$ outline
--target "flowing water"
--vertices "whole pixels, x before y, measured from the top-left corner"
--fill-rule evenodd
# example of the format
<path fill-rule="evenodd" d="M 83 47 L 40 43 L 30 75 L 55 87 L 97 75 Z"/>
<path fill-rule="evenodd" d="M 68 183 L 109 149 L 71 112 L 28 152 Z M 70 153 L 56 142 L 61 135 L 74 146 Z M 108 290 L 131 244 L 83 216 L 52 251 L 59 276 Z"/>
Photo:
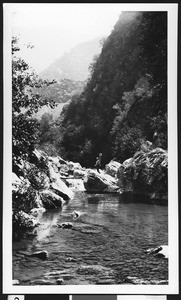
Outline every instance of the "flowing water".
<path fill-rule="evenodd" d="M 146 249 L 168 244 L 168 207 L 165 205 L 160 205 L 152 203 L 148 203 L 138 198 L 135 200 L 131 195 L 99 194 L 89 194 L 85 192 L 76 191 L 73 199 L 63 206 L 63 210 L 52 210 L 44 213 L 41 222 L 42 224 L 36 230 L 36 236 L 29 236 L 13 243 L 13 279 L 19 280 L 20 285 L 59 284 L 152 284 L 168 284 L 168 259 L 159 257 L 145 253 Z M 50 256 L 45 261 L 28 255 L 38 250 L 47 250 Z M 73 226 L 71 229 L 66 229 L 59 226 L 62 222 L 71 222 Z M 73 211 L 79 211 L 79 216 L 75 219 L 72 214 Z"/>

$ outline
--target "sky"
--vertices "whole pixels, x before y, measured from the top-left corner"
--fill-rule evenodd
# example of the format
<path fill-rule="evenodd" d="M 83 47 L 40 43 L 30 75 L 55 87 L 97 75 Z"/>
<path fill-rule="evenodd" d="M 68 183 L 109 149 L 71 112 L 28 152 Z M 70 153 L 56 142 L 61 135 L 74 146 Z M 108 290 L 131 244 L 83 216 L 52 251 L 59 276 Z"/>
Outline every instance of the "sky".
<path fill-rule="evenodd" d="M 21 54 L 29 64 L 38 73 L 42 71 L 57 59 L 61 57 L 65 52 L 69 52 L 74 47 L 81 43 L 92 40 L 100 36 L 108 36 L 111 32 L 121 13 L 121 4 L 105 4 L 107 3 L 99 4 L 98 3 L 92 4 L 77 4 L 32 4 L 17 4 L 11 5 L 11 11 L 10 15 L 11 29 L 12 35 L 20 36 Z M 34 46 L 33 50 L 24 46 L 30 43 Z"/>

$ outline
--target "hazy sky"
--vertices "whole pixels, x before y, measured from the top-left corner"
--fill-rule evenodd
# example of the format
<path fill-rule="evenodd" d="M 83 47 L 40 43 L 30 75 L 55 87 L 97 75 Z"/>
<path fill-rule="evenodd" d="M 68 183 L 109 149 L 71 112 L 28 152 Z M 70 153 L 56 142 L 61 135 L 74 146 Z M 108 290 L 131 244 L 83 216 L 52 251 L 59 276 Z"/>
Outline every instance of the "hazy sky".
<path fill-rule="evenodd" d="M 26 44 L 30 42 L 35 47 L 32 49 L 27 49 L 23 47 L 22 55 L 37 72 L 41 71 L 66 52 L 70 52 L 70 49 L 83 42 L 88 41 L 100 36 L 106 36 L 110 34 L 121 13 L 122 8 L 121 4 L 108 4 L 104 3 L 102 4 L 22 4 L 16 4 L 11 6 L 11 27 L 13 35 L 20 35 L 22 44 Z"/>

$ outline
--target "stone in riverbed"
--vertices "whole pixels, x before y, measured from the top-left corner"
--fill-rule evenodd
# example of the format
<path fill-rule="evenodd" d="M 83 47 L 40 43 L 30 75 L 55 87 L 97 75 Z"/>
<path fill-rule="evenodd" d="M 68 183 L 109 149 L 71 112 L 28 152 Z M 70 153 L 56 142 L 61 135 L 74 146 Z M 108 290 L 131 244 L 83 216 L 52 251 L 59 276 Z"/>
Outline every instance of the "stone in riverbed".
<path fill-rule="evenodd" d="M 47 251 L 44 250 L 35 252 L 34 253 L 29 255 L 29 256 L 34 257 L 40 258 L 40 259 L 44 260 L 48 259 L 49 255 Z"/>
<path fill-rule="evenodd" d="M 117 180 L 113 177 L 107 174 L 102 171 L 99 174 L 97 171 L 93 170 L 89 170 L 84 180 L 84 184 L 85 188 L 88 192 L 94 192 L 111 193 L 118 192 L 119 190 L 119 188 L 117 184 Z"/>
<path fill-rule="evenodd" d="M 73 257 L 68 257 L 68 259 L 67 257 L 65 261 L 68 262 L 76 262 L 76 259 L 72 258 Z"/>
<path fill-rule="evenodd" d="M 64 284 L 64 279 L 62 278 L 58 279 L 56 280 L 58 281 L 56 281 L 58 285 L 60 285 Z"/>
<path fill-rule="evenodd" d="M 73 224 L 69 222 L 64 222 L 66 223 L 58 224 L 58 227 L 65 229 L 69 229 L 73 228 Z"/>

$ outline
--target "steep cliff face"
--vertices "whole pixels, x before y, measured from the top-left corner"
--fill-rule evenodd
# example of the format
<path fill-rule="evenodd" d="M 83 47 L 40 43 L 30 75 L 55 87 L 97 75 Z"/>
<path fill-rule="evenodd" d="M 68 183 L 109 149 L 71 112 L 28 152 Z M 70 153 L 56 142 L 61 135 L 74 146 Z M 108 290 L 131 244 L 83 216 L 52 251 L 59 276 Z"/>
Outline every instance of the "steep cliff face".
<path fill-rule="evenodd" d="M 154 142 L 159 140 L 161 147 L 166 148 L 167 144 L 166 138 L 167 128 L 167 67 L 166 63 L 167 57 L 167 15 L 163 12 L 123 12 L 115 26 L 111 34 L 104 43 L 101 54 L 92 65 L 91 77 L 83 93 L 78 97 L 74 98 L 64 112 L 64 120 L 63 124 L 68 129 L 65 133 L 62 145 L 67 150 L 68 156 L 72 159 L 78 160 L 85 165 L 92 165 L 98 152 L 103 152 L 103 162 L 108 162 L 113 156 L 120 161 L 122 161 L 131 156 L 137 151 L 144 140 L 149 140 Z M 73 146 L 71 141 L 72 135 L 73 137 Z"/>

